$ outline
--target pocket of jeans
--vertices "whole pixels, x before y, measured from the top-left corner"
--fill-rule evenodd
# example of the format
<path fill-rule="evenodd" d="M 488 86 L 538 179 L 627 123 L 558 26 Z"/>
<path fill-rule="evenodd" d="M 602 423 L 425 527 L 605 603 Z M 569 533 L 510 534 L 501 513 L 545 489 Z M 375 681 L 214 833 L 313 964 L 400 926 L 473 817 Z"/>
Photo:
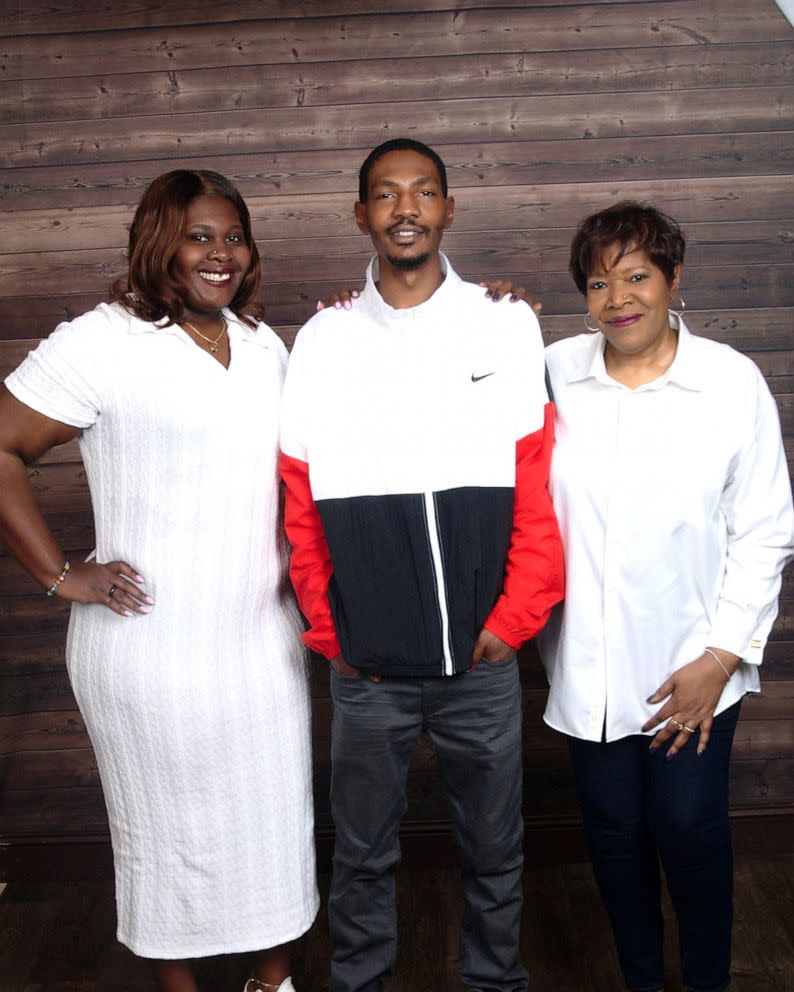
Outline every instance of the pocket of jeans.
<path fill-rule="evenodd" d="M 517 663 L 517 656 L 515 655 L 508 660 L 503 662 L 493 661 L 484 657 L 480 661 L 474 671 L 481 667 L 491 671 L 510 671 Z"/>

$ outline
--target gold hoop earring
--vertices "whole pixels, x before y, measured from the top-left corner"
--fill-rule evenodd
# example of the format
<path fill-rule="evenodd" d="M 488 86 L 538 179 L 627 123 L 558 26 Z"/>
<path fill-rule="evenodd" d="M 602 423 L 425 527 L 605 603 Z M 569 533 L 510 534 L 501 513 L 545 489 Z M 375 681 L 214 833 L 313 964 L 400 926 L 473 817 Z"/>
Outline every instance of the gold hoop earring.
<path fill-rule="evenodd" d="M 591 315 L 589 311 L 586 311 L 583 319 L 584 321 L 584 325 L 588 331 L 593 332 L 597 332 L 601 329 L 597 326 L 593 327 L 588 324 L 587 320 Z"/>

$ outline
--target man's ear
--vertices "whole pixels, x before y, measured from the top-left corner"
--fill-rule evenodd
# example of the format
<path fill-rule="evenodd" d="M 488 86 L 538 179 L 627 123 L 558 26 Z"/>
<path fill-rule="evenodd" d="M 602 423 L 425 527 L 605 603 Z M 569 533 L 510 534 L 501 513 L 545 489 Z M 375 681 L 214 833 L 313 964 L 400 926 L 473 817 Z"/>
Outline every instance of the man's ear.
<path fill-rule="evenodd" d="M 357 201 L 354 206 L 354 214 L 357 225 L 361 233 L 368 234 L 370 233 L 366 215 L 366 204 Z"/>
<path fill-rule="evenodd" d="M 454 217 L 455 202 L 453 196 L 448 196 L 445 201 L 445 211 L 444 228 L 445 230 L 449 229 L 452 225 Z"/>

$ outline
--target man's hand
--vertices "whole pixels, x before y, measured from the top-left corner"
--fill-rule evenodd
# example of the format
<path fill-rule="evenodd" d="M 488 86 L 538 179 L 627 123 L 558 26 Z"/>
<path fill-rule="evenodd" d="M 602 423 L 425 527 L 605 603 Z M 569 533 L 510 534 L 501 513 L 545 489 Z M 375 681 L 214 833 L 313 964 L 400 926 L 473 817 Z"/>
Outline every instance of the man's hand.
<path fill-rule="evenodd" d="M 361 674 L 359 670 L 354 668 L 347 663 L 341 653 L 330 660 L 330 664 L 339 675 L 345 677 L 357 677 Z M 367 678 L 376 683 L 381 681 L 381 676 L 369 674 Z"/>
<path fill-rule="evenodd" d="M 484 627 L 480 632 L 474 647 L 470 671 L 474 670 L 483 658 L 492 663 L 503 663 L 511 661 L 515 656 L 517 651 Z"/>

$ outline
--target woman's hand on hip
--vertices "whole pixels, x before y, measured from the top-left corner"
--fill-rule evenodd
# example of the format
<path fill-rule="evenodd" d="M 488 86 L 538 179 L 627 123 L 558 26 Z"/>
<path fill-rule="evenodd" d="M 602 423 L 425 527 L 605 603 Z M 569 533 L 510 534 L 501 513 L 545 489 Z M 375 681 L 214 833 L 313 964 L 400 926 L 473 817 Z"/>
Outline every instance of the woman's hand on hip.
<path fill-rule="evenodd" d="M 651 730 L 664 724 L 654 738 L 650 746 L 653 751 L 672 739 L 672 743 L 667 752 L 667 757 L 672 758 L 687 742 L 699 727 L 698 755 L 702 754 L 707 747 L 713 721 L 713 716 L 726 683 L 725 675 L 709 654 L 705 653 L 675 672 L 647 699 L 648 703 L 658 703 L 668 697 L 666 702 L 643 727 L 643 731 Z"/>
<path fill-rule="evenodd" d="M 112 561 L 105 564 L 90 561 L 73 563 L 66 577 L 54 592 L 57 597 L 73 602 L 102 604 L 119 615 L 129 617 L 135 613 L 148 615 L 154 607 L 154 601 L 142 587 L 143 579 L 130 565 L 122 561 Z"/>

